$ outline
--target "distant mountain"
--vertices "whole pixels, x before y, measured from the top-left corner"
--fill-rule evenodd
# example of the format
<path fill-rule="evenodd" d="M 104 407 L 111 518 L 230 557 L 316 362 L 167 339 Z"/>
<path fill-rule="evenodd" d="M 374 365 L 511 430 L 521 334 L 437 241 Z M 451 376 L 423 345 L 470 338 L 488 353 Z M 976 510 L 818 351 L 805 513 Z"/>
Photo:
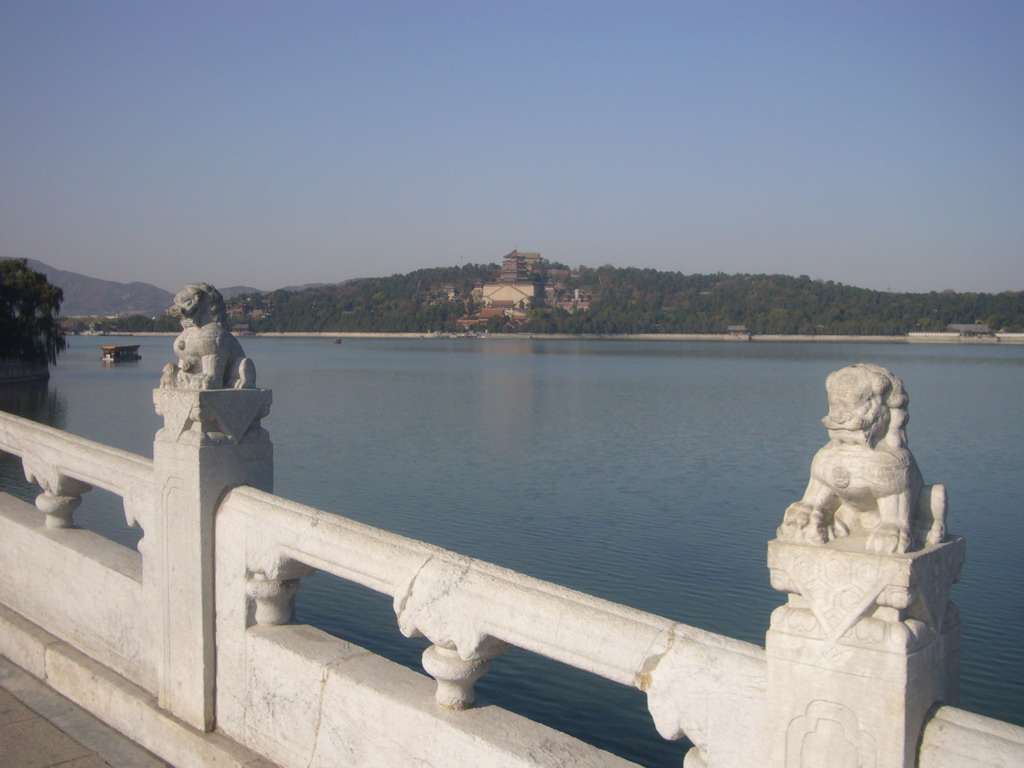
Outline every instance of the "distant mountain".
<path fill-rule="evenodd" d="M 226 288 L 217 287 L 225 300 L 229 300 L 237 296 L 245 294 L 248 295 L 255 294 L 259 295 L 271 293 L 274 291 L 254 288 L 246 286 L 231 286 Z M 280 289 L 274 289 L 297 293 L 312 288 L 317 288 L 329 285 L 325 283 L 308 283 L 303 285 L 291 286 L 286 286 Z"/>
<path fill-rule="evenodd" d="M 267 293 L 267 291 L 247 286 L 229 286 L 231 287 L 222 288 L 218 287 L 218 290 L 222 295 L 225 300 L 229 300 L 237 296 L 245 294 L 262 294 Z"/>
<path fill-rule="evenodd" d="M 156 317 L 161 315 L 172 305 L 174 294 L 151 284 L 139 282 L 124 283 L 94 278 L 74 272 L 58 269 L 36 260 L 27 259 L 28 268 L 45 274 L 49 282 L 63 289 L 64 299 L 60 313 L 67 317 L 106 317 L 132 315 Z M 265 294 L 273 292 L 248 286 L 231 286 L 226 288 L 218 288 L 226 300 L 242 294 Z M 298 286 L 286 286 L 283 290 L 295 293 L 311 288 L 324 287 L 326 283 L 310 283 Z"/>
<path fill-rule="evenodd" d="M 324 286 L 334 285 L 330 283 L 309 283 L 295 286 L 287 286 L 279 290 L 291 292 L 300 292 L 308 289 L 326 287 Z M 265 291 L 262 293 L 268 293 L 271 291 Z M 348 281 L 340 281 L 343 283 Z"/>
<path fill-rule="evenodd" d="M 46 275 L 49 282 L 63 289 L 64 299 L 60 313 L 67 317 L 84 316 L 97 316 L 101 317 L 134 314 L 154 317 L 163 313 L 172 303 L 174 294 L 150 284 L 140 282 L 122 283 L 89 277 L 78 273 L 58 269 L 30 258 L 27 262 L 28 267 Z"/>

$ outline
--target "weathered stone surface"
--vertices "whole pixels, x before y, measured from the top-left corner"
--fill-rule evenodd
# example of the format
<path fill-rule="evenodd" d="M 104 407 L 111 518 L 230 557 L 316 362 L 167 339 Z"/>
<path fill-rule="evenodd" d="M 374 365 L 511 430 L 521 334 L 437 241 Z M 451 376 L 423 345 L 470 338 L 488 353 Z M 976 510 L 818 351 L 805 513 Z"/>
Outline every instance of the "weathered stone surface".
<path fill-rule="evenodd" d="M 906 555 L 878 555 L 835 548 L 847 540 L 824 546 L 771 541 L 768 552 L 773 585 L 790 593 L 788 603 L 775 610 L 767 637 L 769 765 L 790 768 L 818 765 L 827 756 L 831 767 L 873 765 L 879 768 L 910 768 L 914 763 L 917 743 L 925 716 L 936 702 L 955 702 L 959 672 L 960 627 L 957 608 L 949 600 L 950 588 L 958 575 L 964 550 L 962 538 Z"/>
<path fill-rule="evenodd" d="M 0 653 L 32 674 L 58 692 L 129 738 L 175 766 L 215 766 L 219 768 L 277 768 L 273 764 L 221 735 L 205 733 L 190 727 L 171 714 L 159 708 L 153 696 L 132 682 L 22 618 L 0 606 Z"/>
<path fill-rule="evenodd" d="M 675 625 L 663 654 L 651 657 L 641 688 L 647 692 L 649 709 L 660 735 L 667 739 L 687 738 L 696 745 L 686 756 L 685 768 L 712 768 L 716 766 L 755 766 L 763 763 L 766 664 L 762 649 L 740 641 L 719 636 L 685 625 Z"/>
<path fill-rule="evenodd" d="M 5 723 L 29 720 L 44 721 L 88 750 L 90 756 L 59 763 L 62 768 L 170 768 L 166 763 L 142 748 L 7 659 L 0 656 L 0 730 Z M 22 754 L 42 754 L 44 746 L 55 733 L 42 733 L 35 741 L 18 740 L 18 747 L 24 750 Z M 0 746 L 0 764 L 24 768 L 30 762 L 13 760 L 11 752 Z"/>
<path fill-rule="evenodd" d="M 155 683 L 153 671 L 154 650 L 137 619 L 143 610 L 141 559 L 138 553 L 86 530 L 47 528 L 34 508 L 5 495 L 0 495 L 4 510 L 0 517 L 0 604 L 15 611 L 101 661 L 107 666 L 146 685 Z M 20 635 L 12 632 L 4 641 L 14 642 Z M 34 675 L 38 669 L 37 662 L 31 662 Z"/>
<path fill-rule="evenodd" d="M 248 679 L 249 691 L 242 714 L 247 742 L 282 766 L 322 768 L 348 764 L 365 768 L 479 766 L 503 766 L 509 768 L 624 768 L 635 765 L 549 728 L 495 707 L 454 711 L 437 706 L 432 680 L 357 647 L 304 626 L 254 627 L 244 637 L 247 659 L 261 673 Z"/>
<path fill-rule="evenodd" d="M 1024 764 L 1024 728 L 947 706 L 939 708 L 927 722 L 922 738 L 919 760 L 917 768 L 1017 768 Z"/>

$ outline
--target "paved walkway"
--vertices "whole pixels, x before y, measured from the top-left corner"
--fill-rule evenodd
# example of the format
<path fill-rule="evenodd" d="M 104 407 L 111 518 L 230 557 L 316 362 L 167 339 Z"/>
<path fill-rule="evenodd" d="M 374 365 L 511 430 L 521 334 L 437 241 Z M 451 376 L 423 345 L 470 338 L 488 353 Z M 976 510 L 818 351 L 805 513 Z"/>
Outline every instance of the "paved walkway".
<path fill-rule="evenodd" d="M 57 765 L 61 768 L 168 768 L 167 764 L 113 730 L 0 655 L 0 768 L 46 768 Z"/>

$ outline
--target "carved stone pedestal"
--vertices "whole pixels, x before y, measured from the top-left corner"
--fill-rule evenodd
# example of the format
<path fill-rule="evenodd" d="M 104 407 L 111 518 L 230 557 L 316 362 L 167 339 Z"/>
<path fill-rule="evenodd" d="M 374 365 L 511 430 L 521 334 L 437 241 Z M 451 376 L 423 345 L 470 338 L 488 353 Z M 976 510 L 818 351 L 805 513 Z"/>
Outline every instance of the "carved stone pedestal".
<path fill-rule="evenodd" d="M 954 703 L 959 672 L 960 626 L 956 606 L 949 600 L 950 588 L 959 576 L 966 548 L 960 538 L 915 552 L 889 555 L 869 554 L 856 536 L 821 545 L 771 541 L 768 557 L 772 586 L 789 594 L 789 601 L 774 612 L 767 638 L 767 763 L 772 768 L 912 768 L 924 717 L 936 702 Z"/>

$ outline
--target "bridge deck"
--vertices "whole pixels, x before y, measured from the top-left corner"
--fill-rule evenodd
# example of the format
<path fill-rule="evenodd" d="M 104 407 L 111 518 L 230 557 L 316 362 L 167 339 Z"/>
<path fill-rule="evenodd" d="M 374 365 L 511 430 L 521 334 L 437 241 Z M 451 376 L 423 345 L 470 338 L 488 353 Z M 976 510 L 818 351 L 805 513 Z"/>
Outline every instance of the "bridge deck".
<path fill-rule="evenodd" d="M 167 764 L 113 730 L 5 658 L 0 655 L 0 768 L 47 768 L 58 765 L 64 768 L 169 768 Z"/>

